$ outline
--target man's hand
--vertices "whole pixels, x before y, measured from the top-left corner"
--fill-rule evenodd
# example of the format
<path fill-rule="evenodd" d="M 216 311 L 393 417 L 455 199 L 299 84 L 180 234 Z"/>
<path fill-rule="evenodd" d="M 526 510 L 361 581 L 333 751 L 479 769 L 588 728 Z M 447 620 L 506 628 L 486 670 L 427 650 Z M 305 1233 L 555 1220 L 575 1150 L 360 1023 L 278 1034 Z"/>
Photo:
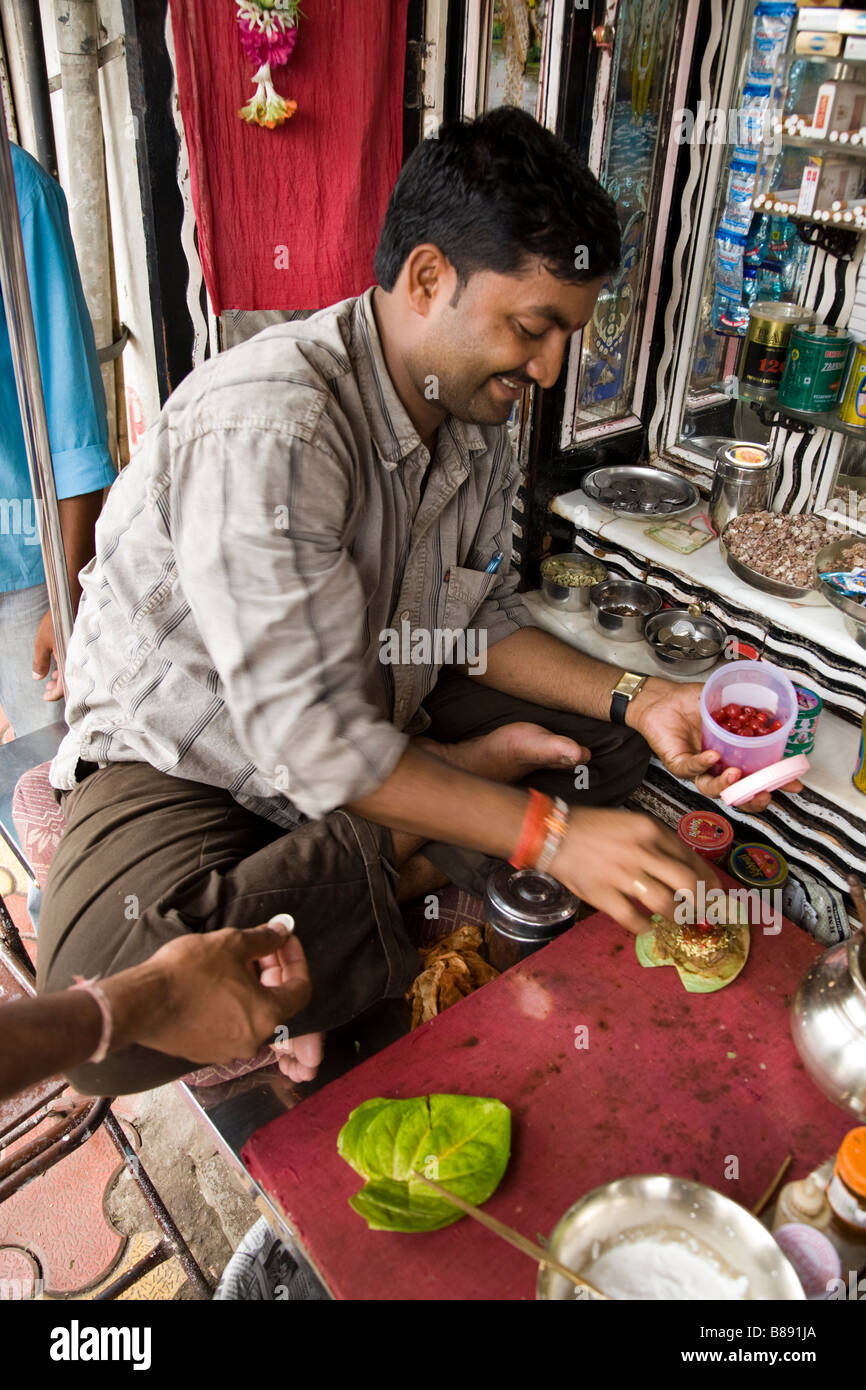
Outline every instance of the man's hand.
<path fill-rule="evenodd" d="M 682 684 L 652 680 L 635 699 L 628 715 L 629 725 L 641 733 L 667 770 L 679 778 L 693 780 L 701 793 L 710 798 L 718 798 L 723 789 L 738 781 L 742 775 L 738 769 L 731 768 L 714 777 L 712 770 L 720 755 L 713 750 L 702 751 L 702 732 L 700 706 L 701 683 Z M 763 811 L 771 801 L 770 793 L 761 793 L 750 801 L 742 803 L 738 809 L 754 812 Z M 802 783 L 795 778 L 781 789 L 795 793 L 802 790 Z"/>
<path fill-rule="evenodd" d="M 112 1002 L 116 1022 L 112 1051 L 134 1042 L 199 1063 L 217 1063 L 254 1055 L 261 1045 L 271 1038 L 276 1028 L 308 1004 L 312 987 L 301 942 L 281 929 L 266 925 L 244 930 L 227 928 L 211 933 L 185 935 L 162 946 L 145 964 L 100 982 Z M 255 962 L 262 964 L 261 977 Z"/>
<path fill-rule="evenodd" d="M 578 808 L 571 811 L 567 833 L 548 871 L 584 901 L 604 912 L 636 934 L 649 927 L 648 914 L 656 913 L 673 920 L 676 907 L 675 890 L 692 893 L 696 897 L 700 880 L 709 888 L 721 886 L 710 865 L 686 846 L 675 834 L 648 815 L 621 810 Z"/>
<path fill-rule="evenodd" d="M 34 643 L 33 666 L 32 672 L 33 678 L 42 680 L 51 673 L 53 661 L 54 668 L 44 692 L 43 699 L 48 702 L 60 700 L 63 696 L 63 687 L 56 655 L 56 641 L 50 612 L 46 612 L 40 622 Z"/>

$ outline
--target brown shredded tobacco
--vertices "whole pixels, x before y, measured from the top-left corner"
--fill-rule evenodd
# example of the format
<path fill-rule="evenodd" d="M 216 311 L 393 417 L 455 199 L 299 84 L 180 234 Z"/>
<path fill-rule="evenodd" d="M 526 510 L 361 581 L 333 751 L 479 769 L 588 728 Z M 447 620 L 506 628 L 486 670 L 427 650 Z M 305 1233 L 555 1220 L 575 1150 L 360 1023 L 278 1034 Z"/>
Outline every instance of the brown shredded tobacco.
<path fill-rule="evenodd" d="M 748 567 L 768 578 L 796 587 L 804 587 L 814 582 L 814 562 L 818 552 L 835 535 L 829 521 L 811 514 L 789 515 L 764 511 L 736 516 L 724 530 L 724 543 L 730 553 Z"/>
<path fill-rule="evenodd" d="M 437 1015 L 482 985 L 497 977 L 498 973 L 481 955 L 482 933 L 479 927 L 464 923 L 452 933 L 429 949 L 421 951 L 425 966 L 413 983 L 406 997 L 412 1005 L 411 1029 L 415 1028 Z"/>

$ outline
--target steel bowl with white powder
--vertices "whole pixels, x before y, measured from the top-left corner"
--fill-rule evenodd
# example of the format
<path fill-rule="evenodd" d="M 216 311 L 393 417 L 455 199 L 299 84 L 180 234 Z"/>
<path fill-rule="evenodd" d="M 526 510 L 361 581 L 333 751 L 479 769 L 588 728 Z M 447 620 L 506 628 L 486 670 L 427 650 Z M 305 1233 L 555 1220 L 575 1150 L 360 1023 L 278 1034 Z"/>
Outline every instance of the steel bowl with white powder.
<path fill-rule="evenodd" d="M 623 1178 L 587 1193 L 565 1213 L 554 1230 L 548 1246 L 551 1256 L 581 1275 L 611 1298 L 629 1300 L 805 1300 L 805 1295 L 795 1271 L 766 1228 L 737 1202 L 702 1184 L 663 1174 Z M 539 1268 L 536 1298 L 544 1300 L 575 1299 L 575 1287 L 545 1265 Z"/>

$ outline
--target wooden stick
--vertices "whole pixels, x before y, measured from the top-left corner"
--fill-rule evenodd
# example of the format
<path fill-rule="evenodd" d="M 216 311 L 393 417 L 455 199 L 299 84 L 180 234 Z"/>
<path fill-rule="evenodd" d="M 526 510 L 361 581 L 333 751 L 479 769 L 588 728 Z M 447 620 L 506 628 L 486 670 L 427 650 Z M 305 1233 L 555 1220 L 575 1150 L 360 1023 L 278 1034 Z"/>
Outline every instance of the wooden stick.
<path fill-rule="evenodd" d="M 766 1190 L 751 1210 L 753 1216 L 758 1217 L 769 1202 L 783 1178 L 792 1160 L 792 1155 L 789 1154 L 774 1177 Z"/>
<path fill-rule="evenodd" d="M 573 1271 L 555 1260 L 543 1249 L 514 1229 L 452 1193 L 437 1182 L 414 1170 L 411 1176 L 423 1182 L 443 1198 L 521 1251 L 538 1262 L 544 1264 L 576 1286 L 588 1290 L 596 1299 L 608 1301 L 609 1297 Z"/>
<path fill-rule="evenodd" d="M 862 932 L 866 935 L 866 900 L 863 887 L 857 875 L 851 874 L 848 878 L 849 887 L 855 907 Z"/>

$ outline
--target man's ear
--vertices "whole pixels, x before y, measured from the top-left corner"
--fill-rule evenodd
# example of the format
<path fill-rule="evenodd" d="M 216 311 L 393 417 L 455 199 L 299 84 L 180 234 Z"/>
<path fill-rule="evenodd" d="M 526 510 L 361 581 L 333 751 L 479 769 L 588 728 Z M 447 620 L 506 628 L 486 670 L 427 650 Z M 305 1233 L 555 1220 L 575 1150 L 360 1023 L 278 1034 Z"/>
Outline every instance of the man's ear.
<path fill-rule="evenodd" d="M 444 295 L 447 300 L 452 291 L 452 282 L 456 279 L 453 267 L 435 244 L 423 244 L 413 248 L 404 266 L 406 296 L 412 309 L 421 316 L 427 317 L 437 298 Z"/>

